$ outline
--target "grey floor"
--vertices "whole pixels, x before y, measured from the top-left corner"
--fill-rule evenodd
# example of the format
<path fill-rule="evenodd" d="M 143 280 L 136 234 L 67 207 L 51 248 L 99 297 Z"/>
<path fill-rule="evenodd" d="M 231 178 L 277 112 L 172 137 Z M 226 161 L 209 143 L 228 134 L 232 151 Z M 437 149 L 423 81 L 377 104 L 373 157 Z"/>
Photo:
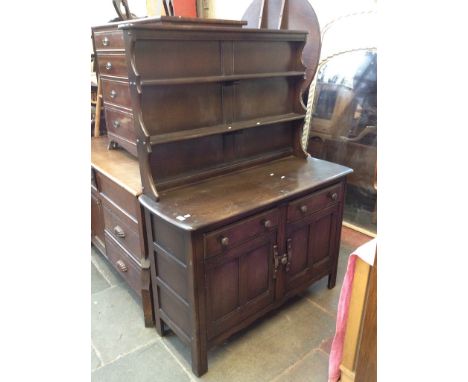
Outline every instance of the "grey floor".
<path fill-rule="evenodd" d="M 172 382 L 201 380 L 206 381 L 235 381 L 250 382 L 273 381 L 293 381 L 326 382 L 331 341 L 335 328 L 336 309 L 342 281 L 346 269 L 347 255 L 354 249 L 343 243 L 341 247 L 337 285 L 332 291 L 326 288 L 327 278 L 323 279 L 298 297 L 241 332 L 236 334 L 223 344 L 208 353 L 208 372 L 199 379 L 191 373 L 189 349 L 173 334 L 160 338 L 154 328 L 144 328 L 140 302 L 137 297 L 97 251 L 92 246 L 91 251 L 92 292 L 91 297 L 92 341 L 91 353 L 92 381 L 127 382 L 168 381 Z"/>

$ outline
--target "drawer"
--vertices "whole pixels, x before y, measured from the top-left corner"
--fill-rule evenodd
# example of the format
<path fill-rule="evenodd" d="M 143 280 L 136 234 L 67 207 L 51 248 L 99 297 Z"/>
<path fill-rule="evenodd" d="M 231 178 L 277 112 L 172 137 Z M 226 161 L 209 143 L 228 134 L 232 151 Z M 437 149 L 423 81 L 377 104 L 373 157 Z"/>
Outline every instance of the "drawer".
<path fill-rule="evenodd" d="M 127 139 L 126 138 L 108 131 L 108 140 L 117 143 L 119 146 L 123 148 L 131 154 L 136 157 L 138 156 L 136 141 L 131 141 Z"/>
<path fill-rule="evenodd" d="M 139 215 L 139 206 L 138 202 L 137 197 L 132 194 L 119 185 L 114 182 L 99 172 L 96 172 L 96 177 L 98 188 L 101 194 L 103 203 L 105 203 L 108 207 L 112 205 L 111 203 L 113 203 L 123 210 L 135 220 L 136 222 Z"/>
<path fill-rule="evenodd" d="M 128 72 L 126 60 L 126 56 L 121 54 L 97 54 L 98 68 L 98 73 L 103 77 L 107 76 L 112 77 L 128 78 Z"/>
<path fill-rule="evenodd" d="M 107 106 L 105 112 L 106 116 L 106 121 L 107 131 L 113 134 L 133 142 L 136 141 L 136 133 L 134 127 L 132 114 L 115 109 Z"/>
<path fill-rule="evenodd" d="M 105 204 L 103 211 L 105 228 L 109 235 L 111 236 L 131 253 L 136 260 L 141 259 L 142 255 L 140 238 L 138 232 L 138 224 L 131 219 L 115 207 Z"/>
<path fill-rule="evenodd" d="M 120 30 L 111 30 L 113 31 L 94 32 L 94 45 L 96 50 L 115 50 L 124 49 L 124 43 L 123 32 Z"/>
<path fill-rule="evenodd" d="M 125 280 L 131 288 L 141 295 L 141 269 L 131 258 L 125 249 L 116 242 L 106 231 L 105 234 L 106 255 L 109 261 L 113 266 Z"/>
<path fill-rule="evenodd" d="M 256 236 L 271 230 L 275 230 L 278 225 L 279 217 L 279 211 L 275 209 L 254 216 L 228 226 L 222 229 L 209 233 L 205 235 L 205 257 L 213 256 L 223 251 L 227 250 Z"/>
<path fill-rule="evenodd" d="M 111 104 L 119 106 L 126 108 L 130 110 L 132 106 L 129 87 L 128 82 L 124 81 L 119 81 L 102 79 L 102 92 L 104 104 Z"/>
<path fill-rule="evenodd" d="M 322 209 L 340 202 L 342 198 L 342 188 L 340 183 L 336 185 L 332 186 L 290 203 L 288 206 L 287 217 L 288 222 L 300 219 Z"/>

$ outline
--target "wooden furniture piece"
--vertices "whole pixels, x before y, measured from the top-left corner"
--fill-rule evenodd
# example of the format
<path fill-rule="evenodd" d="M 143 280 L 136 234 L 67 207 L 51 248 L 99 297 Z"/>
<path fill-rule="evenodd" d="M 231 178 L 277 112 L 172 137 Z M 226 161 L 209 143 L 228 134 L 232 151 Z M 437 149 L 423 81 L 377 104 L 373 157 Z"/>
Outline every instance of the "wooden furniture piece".
<path fill-rule="evenodd" d="M 377 326 L 377 256 L 373 266 L 371 266 L 359 258 L 357 258 L 347 322 L 342 361 L 340 366 L 342 382 L 373 382 L 377 380 L 377 355 L 376 348 Z"/>
<path fill-rule="evenodd" d="M 97 61 L 97 75 L 101 82 L 107 129 L 109 148 L 122 147 L 133 155 L 137 156 L 136 139 L 136 132 L 134 126 L 133 112 L 128 80 L 129 62 L 126 57 L 122 30 L 118 30 L 118 26 L 130 21 L 135 25 L 152 24 L 166 25 L 170 27 L 175 24 L 180 25 L 190 25 L 196 23 L 203 23 L 209 25 L 232 25 L 241 26 L 246 23 L 239 21 L 205 20 L 164 16 L 129 20 L 110 23 L 92 28 L 93 44 Z M 172 49 L 169 41 L 166 49 Z M 155 67 L 161 64 L 152 62 Z M 167 64 L 167 60 L 162 59 Z"/>
<path fill-rule="evenodd" d="M 243 15 L 242 19 L 247 21 L 247 28 L 257 28 L 287 30 L 303 30 L 308 32 L 307 41 L 302 52 L 302 61 L 306 68 L 305 73 L 305 80 L 302 84 L 302 91 L 308 88 L 313 79 L 316 72 L 320 56 L 321 47 L 320 26 L 314 10 L 308 0 L 253 0 Z"/>
<path fill-rule="evenodd" d="M 92 138 L 91 145 L 91 210 L 92 214 L 91 231 L 91 241 L 100 252 L 104 255 L 130 286 L 141 298 L 143 307 L 145 327 L 154 326 L 154 318 L 147 246 L 143 214 L 138 198 L 142 191 L 138 162 L 127 153 L 121 150 L 107 150 L 107 143 L 105 137 Z"/>
<path fill-rule="evenodd" d="M 120 24 L 125 52 L 138 154 L 144 194 L 138 198 L 144 207 L 157 331 L 162 335 L 168 327 L 191 347 L 193 372 L 199 376 L 207 371 L 207 350 L 323 277 L 328 276 L 330 289 L 335 285 L 346 176 L 352 169 L 309 157 L 302 149 L 301 140 L 305 109 L 300 97 L 305 71 L 300 58 L 306 39 L 306 32 L 240 28 L 240 23 L 194 21 L 184 23 Z M 99 36 L 111 38 L 111 31 Z"/>

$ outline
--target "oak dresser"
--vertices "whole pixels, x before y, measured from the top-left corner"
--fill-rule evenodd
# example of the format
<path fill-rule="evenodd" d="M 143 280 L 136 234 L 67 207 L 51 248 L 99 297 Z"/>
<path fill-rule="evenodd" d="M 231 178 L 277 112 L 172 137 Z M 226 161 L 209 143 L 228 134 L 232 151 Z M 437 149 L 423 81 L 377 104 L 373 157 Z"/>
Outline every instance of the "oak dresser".
<path fill-rule="evenodd" d="M 307 38 L 307 32 L 242 28 L 238 23 L 173 20 L 162 22 L 140 23 L 129 21 L 118 25 L 121 65 L 117 71 L 125 77 L 126 97 L 135 143 L 143 188 L 139 200 L 144 210 L 156 329 L 161 336 L 170 329 L 191 348 L 193 373 L 200 377 L 208 368 L 208 350 L 327 275 L 329 289 L 335 286 L 346 178 L 353 171 L 346 167 L 310 157 L 301 145 L 305 108 L 301 97 L 305 71 L 300 57 Z M 116 30 L 99 33 L 99 39 L 111 41 Z M 107 59 L 101 56 L 101 66 Z"/>

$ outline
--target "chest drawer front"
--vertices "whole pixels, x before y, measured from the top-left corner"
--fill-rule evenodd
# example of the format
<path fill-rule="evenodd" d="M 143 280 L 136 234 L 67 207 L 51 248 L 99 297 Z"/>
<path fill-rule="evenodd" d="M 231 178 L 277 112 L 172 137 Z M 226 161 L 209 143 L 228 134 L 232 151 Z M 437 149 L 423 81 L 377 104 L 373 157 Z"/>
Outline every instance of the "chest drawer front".
<path fill-rule="evenodd" d="M 123 32 L 118 30 L 111 30 L 113 31 L 94 32 L 94 43 L 96 51 L 103 50 L 117 50 L 124 49 L 124 45 Z"/>
<path fill-rule="evenodd" d="M 136 141 L 136 135 L 133 122 L 133 118 L 131 114 L 123 112 L 119 110 L 108 107 L 106 107 L 106 124 L 108 132 L 126 139 L 132 141 Z"/>
<path fill-rule="evenodd" d="M 228 226 L 222 229 L 209 233 L 205 235 L 205 257 L 211 257 L 236 246 L 256 236 L 267 232 L 274 229 L 278 226 L 279 215 L 279 211 L 275 209 L 254 216 Z"/>
<path fill-rule="evenodd" d="M 102 79 L 103 99 L 104 103 L 119 106 L 126 108 L 130 110 L 132 106 L 131 102 L 130 91 L 129 87 L 128 82 L 109 80 Z"/>
<path fill-rule="evenodd" d="M 133 289 L 141 296 L 141 269 L 131 258 L 124 248 L 119 245 L 106 231 L 105 235 L 106 255 L 109 261 L 130 286 Z"/>
<path fill-rule="evenodd" d="M 139 260 L 142 254 L 141 245 L 141 241 L 138 232 L 138 224 L 133 221 L 119 210 L 111 206 L 106 203 L 103 209 L 105 228 L 109 235 L 111 236 L 133 255 L 134 259 Z"/>
<path fill-rule="evenodd" d="M 105 77 L 109 76 L 110 77 L 128 78 L 128 72 L 126 60 L 126 56 L 121 54 L 97 54 L 98 67 L 98 71 L 101 76 Z"/>
<path fill-rule="evenodd" d="M 288 205 L 287 218 L 288 222 L 301 219 L 320 210 L 338 203 L 342 198 L 342 189 L 341 184 L 338 184 L 319 191 L 293 202 Z"/>
<path fill-rule="evenodd" d="M 96 172 L 96 179 L 98 184 L 98 188 L 103 198 L 103 203 L 110 204 L 108 203 L 113 203 L 123 210 L 128 214 L 133 217 L 134 220 L 137 221 L 139 207 L 137 197 L 132 194 L 99 172 Z"/>

